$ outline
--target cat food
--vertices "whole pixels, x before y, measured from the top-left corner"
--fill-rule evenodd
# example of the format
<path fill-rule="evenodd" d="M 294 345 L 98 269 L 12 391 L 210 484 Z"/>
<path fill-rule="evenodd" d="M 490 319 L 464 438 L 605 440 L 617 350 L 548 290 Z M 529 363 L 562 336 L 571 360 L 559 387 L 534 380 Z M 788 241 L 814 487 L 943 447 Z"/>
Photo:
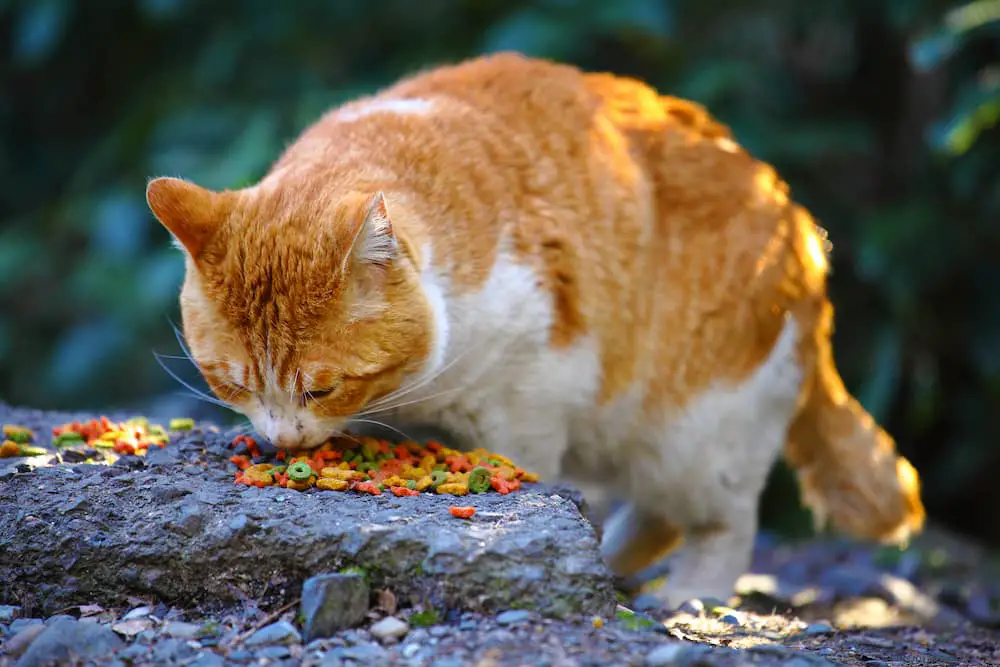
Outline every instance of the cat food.
<path fill-rule="evenodd" d="M 150 446 L 165 447 L 169 439 L 168 431 L 158 424 L 152 424 L 144 417 L 136 417 L 123 422 L 115 422 L 104 416 L 86 421 L 73 421 L 52 428 L 52 444 L 57 447 L 83 445 L 100 449 L 110 449 L 117 453 L 144 456 Z M 174 419 L 169 422 L 170 431 L 189 430 L 195 425 L 192 419 Z"/>
<path fill-rule="evenodd" d="M 300 490 L 315 488 L 325 490 L 380 495 L 387 491 L 398 497 L 416 496 L 423 492 L 461 496 L 493 491 L 505 495 L 520 488 L 522 483 L 538 482 L 538 476 L 519 468 L 509 459 L 481 448 L 470 452 L 454 450 L 432 441 L 424 445 L 409 441 L 396 444 L 368 437 L 357 439 L 347 436 L 329 440 L 307 456 L 295 456 L 279 467 L 263 461 L 256 441 L 251 436 L 239 435 L 229 446 L 238 452 L 229 459 L 237 468 L 234 483 L 257 487 L 278 486 Z M 285 462 L 289 455 L 281 450 L 274 459 Z"/>
<path fill-rule="evenodd" d="M 475 513 L 475 508 L 470 506 L 451 506 L 449 509 L 450 514 L 456 518 L 469 519 L 473 517 Z"/>
<path fill-rule="evenodd" d="M 0 445 L 0 458 L 39 456 L 48 453 L 47 449 L 33 445 L 35 434 L 32 430 L 22 426 L 6 424 L 2 426 L 3 439 Z"/>

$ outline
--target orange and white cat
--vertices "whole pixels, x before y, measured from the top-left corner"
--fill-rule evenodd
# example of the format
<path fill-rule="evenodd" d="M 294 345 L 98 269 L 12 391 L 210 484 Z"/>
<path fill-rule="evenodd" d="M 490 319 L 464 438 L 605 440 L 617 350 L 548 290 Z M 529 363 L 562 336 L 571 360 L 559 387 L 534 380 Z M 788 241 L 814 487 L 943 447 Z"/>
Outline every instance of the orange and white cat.
<path fill-rule="evenodd" d="M 218 193 L 176 178 L 157 178 L 148 185 L 147 203 L 186 254 L 186 277 L 181 296 L 183 327 L 192 355 L 214 392 L 280 448 L 314 447 L 353 418 L 388 415 L 440 425 L 465 440 L 504 453 L 547 479 L 567 479 L 629 500 L 604 531 L 602 550 L 618 574 L 634 574 L 684 541 L 663 594 L 670 605 L 701 596 L 727 597 L 750 560 L 759 498 L 769 470 L 781 453 L 798 472 L 804 499 L 819 518 L 863 539 L 902 540 L 924 521 L 917 473 L 843 386 L 831 353 L 832 308 L 826 296 L 827 257 L 811 216 L 794 202 L 773 169 L 750 156 L 699 105 L 656 93 L 639 81 L 501 53 L 427 71 L 329 112 L 297 139 L 257 185 Z"/>

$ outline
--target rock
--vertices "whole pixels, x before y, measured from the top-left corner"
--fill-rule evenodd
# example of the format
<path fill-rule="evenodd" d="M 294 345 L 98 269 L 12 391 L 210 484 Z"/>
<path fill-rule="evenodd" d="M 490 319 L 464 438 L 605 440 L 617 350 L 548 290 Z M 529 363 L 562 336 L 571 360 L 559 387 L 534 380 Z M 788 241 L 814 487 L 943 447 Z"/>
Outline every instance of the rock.
<path fill-rule="evenodd" d="M 18 540 L 0 540 L 0 600 L 14 605 L 34 601 L 43 615 L 98 599 L 105 605 L 122 603 L 127 596 L 150 597 L 187 609 L 204 602 L 238 604 L 243 596 L 258 600 L 266 591 L 299 589 L 307 578 L 329 572 L 330 564 L 359 566 L 367 572 L 372 589 L 390 589 L 402 600 L 418 600 L 429 606 L 494 614 L 513 608 L 528 608 L 547 617 L 611 616 L 615 602 L 613 580 L 601 558 L 595 528 L 583 517 L 576 496 L 566 488 L 531 483 L 513 494 L 475 494 L 462 500 L 490 521 L 458 522 L 447 511 L 456 499 L 427 493 L 413 498 L 330 492 L 301 493 L 279 488 L 258 489 L 233 485 L 227 434 L 208 431 L 177 435 L 167 447 L 177 458 L 150 466 L 132 457 L 121 457 L 110 475 L 101 470 L 98 483 L 74 489 L 70 497 L 52 491 L 94 476 L 93 466 L 82 466 L 79 474 L 65 465 L 31 467 L 0 482 L 0 535 L 18 535 Z M 30 418 L 41 431 L 63 421 L 64 415 L 39 413 Z M 23 413 L 0 405 L 0 417 L 15 424 Z M 260 572 L 263 564 L 268 576 L 247 576 L 234 588 L 232 574 Z M 137 506 L 145 509 L 141 523 L 132 520 Z M 31 507 L 30 522 L 19 509 Z"/>
<path fill-rule="evenodd" d="M 661 608 L 663 606 L 663 602 L 654 595 L 647 593 L 641 593 L 632 601 L 631 608 L 637 611 L 648 611 Z"/>
<path fill-rule="evenodd" d="M 531 617 L 531 612 L 527 610 L 509 610 L 501 613 L 496 617 L 497 623 L 501 625 L 511 625 L 528 621 Z"/>
<path fill-rule="evenodd" d="M 264 627 L 254 633 L 244 641 L 245 646 L 251 647 L 285 643 L 295 643 L 300 642 L 302 638 L 300 634 L 291 623 L 284 621 L 280 621 Z"/>
<path fill-rule="evenodd" d="M 329 637 L 339 630 L 359 625 L 364 619 L 369 608 L 369 586 L 362 573 L 346 573 L 344 574 L 321 574 L 307 579 L 303 585 L 301 597 L 301 610 L 304 618 L 303 635 L 307 642 L 322 637 Z"/>
<path fill-rule="evenodd" d="M 814 635 L 833 633 L 835 630 L 830 624 L 823 622 L 818 622 L 807 625 L 805 629 L 802 630 L 802 634 L 807 635 Z"/>
<path fill-rule="evenodd" d="M 228 653 L 228 659 L 238 661 L 243 661 L 252 660 L 254 657 L 254 653 L 246 650 L 236 650 Z"/>
<path fill-rule="evenodd" d="M 144 631 L 152 628 L 153 622 L 147 618 L 135 618 L 112 624 L 111 629 L 115 632 L 125 637 L 130 638 L 138 635 Z"/>
<path fill-rule="evenodd" d="M 372 636 L 384 642 L 397 641 L 406 635 L 409 631 L 409 625 L 404 621 L 395 617 L 390 616 L 382 619 L 373 625 L 370 630 Z"/>
<path fill-rule="evenodd" d="M 4 650 L 10 655 L 16 657 L 21 655 L 29 646 L 46 628 L 42 623 L 26 626 L 4 643 Z"/>
<path fill-rule="evenodd" d="M 20 606 L 8 605 L 0 605 L 0 623 L 6 624 L 20 617 L 22 608 Z"/>
<path fill-rule="evenodd" d="M 648 667 L 667 667 L 678 664 L 685 650 L 685 643 L 677 642 L 660 645 L 646 655 L 645 665 Z"/>
<path fill-rule="evenodd" d="M 191 657 L 195 654 L 196 649 L 190 646 L 183 640 L 175 638 L 166 638 L 161 640 L 154 644 L 153 649 L 153 655 L 154 661 L 158 664 L 165 664 L 172 661 L 179 662 Z"/>
<path fill-rule="evenodd" d="M 683 602 L 677 609 L 678 612 L 696 616 L 700 616 L 706 612 L 706 606 L 700 599 L 692 599 Z"/>
<path fill-rule="evenodd" d="M 17 662 L 15 667 L 39 667 L 53 663 L 67 663 L 71 653 L 84 662 L 105 656 L 124 647 L 124 642 L 107 627 L 94 623 L 83 623 L 70 619 L 60 619 L 43 630 Z"/>
<path fill-rule="evenodd" d="M 281 660 L 291 655 L 290 650 L 285 646 L 275 645 L 277 646 L 266 646 L 256 651 L 257 658 L 263 658 L 271 660 Z"/>
<path fill-rule="evenodd" d="M 224 667 L 225 663 L 225 659 L 221 656 L 211 651 L 203 651 L 196 656 L 191 662 L 187 663 L 186 667 Z"/>
<path fill-rule="evenodd" d="M 44 625 L 44 620 L 37 618 L 19 618 L 10 623 L 9 632 L 16 634 L 25 628 L 34 625 Z"/>
<path fill-rule="evenodd" d="M 170 621 L 165 623 L 162 629 L 162 633 L 169 636 L 182 639 L 194 639 L 202 631 L 202 626 L 197 624 L 178 621 Z"/>
<path fill-rule="evenodd" d="M 48 626 L 52 624 L 61 620 L 77 620 L 73 616 L 66 614 L 60 614 L 49 617 L 44 623 Z"/>
<path fill-rule="evenodd" d="M 146 606 L 142 606 L 131 610 L 123 616 L 122 620 L 125 621 L 148 617 L 152 611 L 152 607 Z"/>
<path fill-rule="evenodd" d="M 733 613 L 729 613 L 724 615 L 719 618 L 720 622 L 735 626 L 742 626 L 744 623 L 744 619 L 740 616 Z"/>

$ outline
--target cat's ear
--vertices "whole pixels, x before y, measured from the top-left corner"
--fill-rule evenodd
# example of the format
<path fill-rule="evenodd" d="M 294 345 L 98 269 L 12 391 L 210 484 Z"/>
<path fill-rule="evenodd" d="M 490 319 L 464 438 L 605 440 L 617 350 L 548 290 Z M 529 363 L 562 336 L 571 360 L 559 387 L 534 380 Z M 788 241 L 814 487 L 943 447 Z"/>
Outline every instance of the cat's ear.
<path fill-rule="evenodd" d="M 149 182 L 146 193 L 147 204 L 157 219 L 172 235 L 176 243 L 192 257 L 198 257 L 212 233 L 217 229 L 219 221 L 219 194 L 182 179 L 166 177 L 160 177 Z"/>
<path fill-rule="evenodd" d="M 358 264 L 388 267 L 398 256 L 401 249 L 393 229 L 383 192 L 378 192 L 369 198 L 362 208 L 363 216 L 354 234 L 348 258 Z"/>

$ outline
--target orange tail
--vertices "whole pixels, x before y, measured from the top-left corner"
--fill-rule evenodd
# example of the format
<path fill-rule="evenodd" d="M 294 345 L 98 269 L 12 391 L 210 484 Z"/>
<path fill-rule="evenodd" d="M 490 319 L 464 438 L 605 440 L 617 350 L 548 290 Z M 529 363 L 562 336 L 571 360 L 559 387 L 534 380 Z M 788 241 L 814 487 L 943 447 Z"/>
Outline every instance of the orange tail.
<path fill-rule="evenodd" d="M 829 335 L 832 328 L 832 307 L 827 303 L 821 313 L 814 339 L 815 365 L 804 404 L 790 428 L 785 453 L 786 460 L 797 473 L 803 501 L 813 512 L 818 529 L 830 521 L 835 528 L 854 537 L 890 543 L 901 543 L 923 528 L 925 512 L 920 496 L 920 480 L 916 470 L 905 458 L 897 454 L 894 441 L 847 391 L 834 364 Z"/>

